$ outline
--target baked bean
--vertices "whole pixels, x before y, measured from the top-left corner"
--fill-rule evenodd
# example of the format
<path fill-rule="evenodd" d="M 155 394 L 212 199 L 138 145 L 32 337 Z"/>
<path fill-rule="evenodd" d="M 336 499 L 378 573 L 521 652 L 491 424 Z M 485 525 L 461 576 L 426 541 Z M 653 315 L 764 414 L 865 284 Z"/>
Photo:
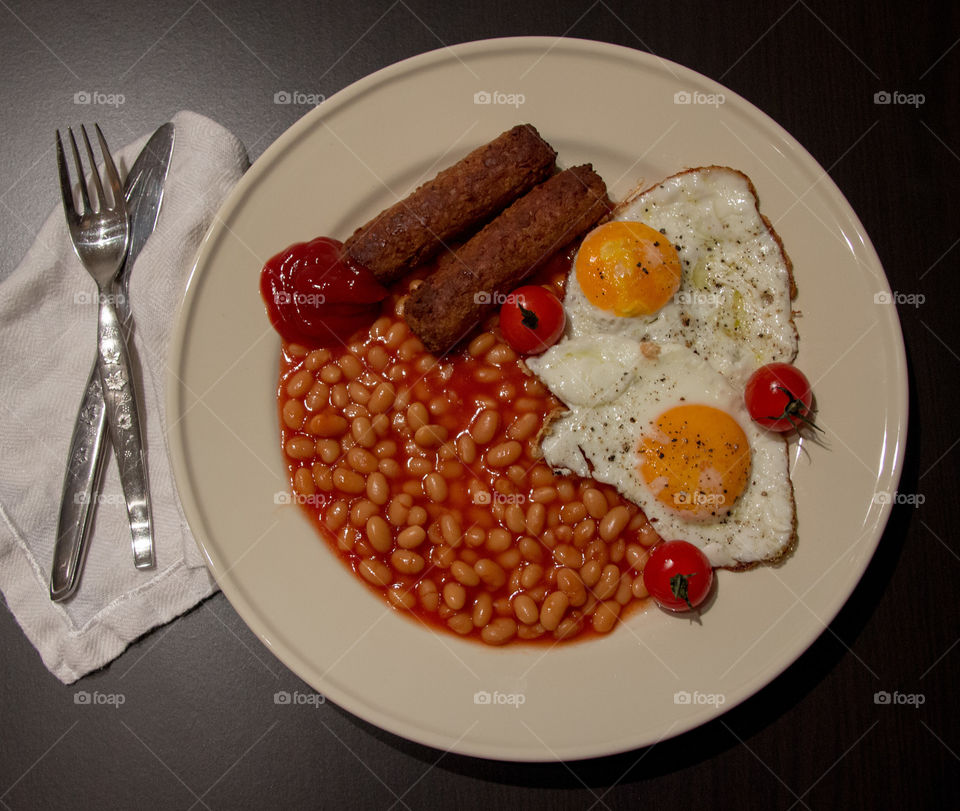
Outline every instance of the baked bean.
<path fill-rule="evenodd" d="M 549 468 L 542 465 L 536 465 L 530 472 L 530 482 L 532 487 L 537 488 L 553 484 L 555 480 L 553 473 Z"/>
<path fill-rule="evenodd" d="M 583 555 L 581 551 L 575 547 L 569 544 L 559 544 L 553 551 L 554 560 L 560 565 L 579 569 L 583 564 Z"/>
<path fill-rule="evenodd" d="M 572 500 L 576 496 L 574 484 L 568 479 L 561 479 L 556 485 L 558 495 L 562 501 L 567 502 Z"/>
<path fill-rule="evenodd" d="M 513 569 L 518 566 L 522 560 L 522 556 L 517 548 L 511 548 L 497 556 L 496 561 L 505 569 Z"/>
<path fill-rule="evenodd" d="M 562 621 L 553 634 L 555 639 L 559 640 L 571 638 L 579 633 L 582 627 L 582 617 L 568 617 Z"/>
<path fill-rule="evenodd" d="M 396 349 L 406 339 L 408 332 L 407 324 L 403 321 L 396 321 L 387 332 L 385 338 L 386 346 L 392 349 Z"/>
<path fill-rule="evenodd" d="M 357 528 L 364 528 L 369 518 L 378 513 L 377 506 L 366 499 L 359 499 L 353 503 L 350 510 L 351 522 Z"/>
<path fill-rule="evenodd" d="M 382 439 L 386 436 L 390 429 L 390 421 L 386 414 L 375 414 L 371 420 L 371 424 L 378 439 Z"/>
<path fill-rule="evenodd" d="M 546 390 L 540 381 L 536 377 L 530 376 L 524 379 L 524 389 L 527 394 L 533 396 L 541 396 L 545 394 Z"/>
<path fill-rule="evenodd" d="M 612 563 L 619 563 L 624 558 L 626 545 L 624 539 L 621 538 L 614 543 L 608 546 L 609 552 L 609 558 Z"/>
<path fill-rule="evenodd" d="M 374 504 L 378 506 L 384 505 L 389 498 L 390 492 L 389 484 L 383 472 L 375 471 L 368 476 L 366 484 L 366 493 L 369 500 Z"/>
<path fill-rule="evenodd" d="M 350 397 L 345 383 L 338 383 L 333 386 L 330 391 L 330 401 L 333 406 L 343 412 L 350 403 Z"/>
<path fill-rule="evenodd" d="M 485 591 L 478 595 L 474 601 L 472 616 L 472 623 L 475 628 L 482 628 L 489 623 L 492 618 L 493 612 L 493 607 L 491 595 Z"/>
<path fill-rule="evenodd" d="M 432 548 L 431 554 L 431 558 L 435 566 L 442 569 L 449 569 L 456 560 L 456 552 L 452 548 L 445 544 L 440 543 Z"/>
<path fill-rule="evenodd" d="M 476 443 L 480 445 L 486 445 L 493 439 L 500 425 L 500 417 L 498 412 L 491 409 L 484 409 L 477 417 L 470 431 L 471 436 Z"/>
<path fill-rule="evenodd" d="M 477 561 L 473 566 L 474 571 L 488 588 L 495 590 L 501 588 L 506 581 L 507 577 L 502 567 L 494 561 L 487 558 L 484 558 Z"/>
<path fill-rule="evenodd" d="M 343 467 L 338 467 L 332 472 L 333 483 L 335 487 L 345 493 L 352 494 L 358 494 L 365 491 L 366 487 L 366 482 L 364 477 L 353 471 Z"/>
<path fill-rule="evenodd" d="M 489 550 L 495 554 L 505 551 L 510 547 L 512 540 L 512 534 L 507 530 L 499 527 L 495 527 L 487 532 L 486 545 Z"/>
<path fill-rule="evenodd" d="M 558 588 L 567 595 L 572 606 L 577 607 L 581 606 L 586 602 L 587 598 L 585 587 L 577 572 L 570 568 L 565 567 L 559 570 L 556 575 Z"/>
<path fill-rule="evenodd" d="M 368 351 L 367 360 L 371 368 L 378 372 L 384 371 L 389 362 L 389 356 L 383 346 L 379 345 L 373 345 Z"/>
<path fill-rule="evenodd" d="M 357 541 L 357 534 L 355 529 L 350 526 L 343 526 L 336 534 L 338 548 L 346 552 L 359 552 Z"/>
<path fill-rule="evenodd" d="M 580 577 L 582 581 L 587 588 L 593 588 L 599 580 L 602 572 L 603 566 L 598 560 L 589 560 L 580 568 Z"/>
<path fill-rule="evenodd" d="M 288 456 L 294 459 L 301 460 L 310 459 L 315 455 L 316 449 L 315 442 L 307 437 L 298 436 L 288 439 L 285 445 L 285 450 Z"/>
<path fill-rule="evenodd" d="M 425 458 L 417 456 L 411 456 L 406 461 L 405 466 L 408 473 L 415 476 L 423 476 L 433 470 L 433 466 L 429 460 Z"/>
<path fill-rule="evenodd" d="M 325 492 L 328 492 L 333 489 L 333 482 L 330 468 L 325 466 L 320 463 L 314 463 L 312 470 L 314 480 L 316 487 Z"/>
<path fill-rule="evenodd" d="M 464 588 L 459 582 L 449 581 L 443 585 L 442 593 L 444 602 L 451 608 L 455 610 L 462 609 L 466 601 L 466 592 Z"/>
<path fill-rule="evenodd" d="M 527 641 L 537 639 L 544 635 L 546 631 L 538 622 L 533 625 L 526 625 L 522 624 L 518 626 L 517 635 L 518 637 Z"/>
<path fill-rule="evenodd" d="M 424 477 L 423 484 L 425 492 L 432 501 L 436 503 L 441 503 L 446 500 L 448 493 L 448 486 L 445 479 L 439 473 L 431 472 Z"/>
<path fill-rule="evenodd" d="M 424 448 L 433 448 L 442 444 L 447 438 L 448 433 L 446 428 L 442 426 L 434 424 L 427 424 L 415 430 L 414 439 L 417 444 Z"/>
<path fill-rule="evenodd" d="M 619 505 L 609 510 L 600 522 L 599 529 L 600 536 L 603 540 L 608 542 L 612 541 L 619 536 L 626 526 L 630 517 L 628 510 L 625 506 Z"/>
<path fill-rule="evenodd" d="M 465 635 L 471 632 L 475 627 L 472 617 L 466 613 L 456 613 L 447 620 L 447 625 L 458 634 Z"/>
<path fill-rule="evenodd" d="M 620 569 L 614 564 L 610 563 L 604 567 L 596 584 L 593 588 L 593 594 L 596 599 L 600 601 L 604 601 L 614 596 L 619 588 L 620 578 Z"/>
<path fill-rule="evenodd" d="M 375 456 L 371 453 L 359 447 L 353 447 L 346 454 L 347 463 L 356 471 L 363 474 L 368 474 L 378 470 L 378 462 Z"/>
<path fill-rule="evenodd" d="M 457 452 L 464 463 L 468 465 L 472 464 L 476 459 L 477 454 L 475 440 L 467 433 L 463 433 L 457 439 L 456 444 Z"/>
<path fill-rule="evenodd" d="M 539 415 L 535 413 L 527 413 L 518 417 L 510 426 L 507 431 L 507 436 L 511 439 L 523 441 L 527 439 L 534 434 L 538 430 L 540 421 Z"/>
<path fill-rule="evenodd" d="M 404 361 L 412 361 L 424 348 L 422 342 L 416 337 L 409 337 L 400 346 L 398 350 L 398 357 Z"/>
<path fill-rule="evenodd" d="M 540 542 L 534 538 L 529 536 L 525 536 L 519 541 L 518 548 L 525 560 L 535 563 L 541 562 L 543 558 L 543 548 Z"/>
<path fill-rule="evenodd" d="M 533 503 L 528 507 L 525 519 L 526 525 L 526 532 L 531 535 L 536 536 L 540 534 L 544 527 L 546 519 L 546 509 L 542 503 Z"/>
<path fill-rule="evenodd" d="M 332 504 L 326 512 L 325 519 L 325 523 L 328 529 L 335 532 L 345 525 L 349 516 L 349 510 L 347 504 L 343 501 L 338 500 Z"/>
<path fill-rule="evenodd" d="M 481 637 L 484 642 L 491 645 L 500 645 L 506 643 L 516 635 L 517 631 L 517 624 L 512 618 L 502 616 L 493 620 L 481 630 Z"/>
<path fill-rule="evenodd" d="M 352 401 L 358 404 L 367 405 L 371 397 L 370 391 L 357 381 L 351 381 L 347 386 L 347 391 Z"/>
<path fill-rule="evenodd" d="M 522 509 L 519 505 L 514 503 L 507 506 L 505 512 L 505 521 L 509 530 L 515 534 L 519 535 L 524 533 L 526 529 L 526 518 Z"/>
<path fill-rule="evenodd" d="M 506 473 L 509 480 L 519 487 L 521 486 L 526 490 L 526 469 L 521 465 L 515 464 L 508 467 Z"/>
<path fill-rule="evenodd" d="M 391 582 L 392 576 L 390 569 L 383 562 L 371 557 L 362 559 L 358 566 L 358 571 L 361 576 L 373 585 L 382 586 L 386 586 Z"/>
<path fill-rule="evenodd" d="M 440 603 L 440 594 L 437 590 L 437 584 L 429 579 L 423 579 L 417 585 L 417 598 L 422 606 L 428 611 L 436 611 Z"/>
<path fill-rule="evenodd" d="M 301 467 L 296 470 L 293 477 L 293 488 L 299 495 L 306 496 L 313 495 L 316 490 L 311 470 L 305 467 Z"/>
<path fill-rule="evenodd" d="M 598 519 L 602 518 L 608 512 L 608 507 L 606 499 L 600 491 L 595 488 L 588 487 L 583 493 L 581 497 L 586 508 L 591 517 Z"/>
<path fill-rule="evenodd" d="M 380 515 L 372 515 L 366 520 L 365 527 L 366 534 L 371 546 L 379 553 L 386 553 L 392 547 L 392 532 L 386 521 Z"/>
<path fill-rule="evenodd" d="M 304 398 L 304 404 L 308 410 L 312 412 L 318 410 L 328 403 L 329 393 L 329 388 L 325 383 L 318 381 L 311 388 Z"/>
<path fill-rule="evenodd" d="M 511 464 L 521 457 L 522 447 L 519 442 L 513 441 L 508 441 L 494 446 L 487 451 L 485 460 L 487 465 L 491 467 L 500 468 Z"/>
<path fill-rule="evenodd" d="M 353 420 L 351 427 L 351 434 L 358 444 L 366 448 L 372 448 L 376 444 L 377 438 L 369 419 L 366 417 L 358 417 Z"/>
<path fill-rule="evenodd" d="M 408 514 L 408 523 L 411 525 L 418 526 L 422 525 L 426 522 L 428 515 L 425 509 L 419 505 L 411 508 Z"/>
<path fill-rule="evenodd" d="M 468 351 L 471 356 L 478 357 L 488 351 L 496 342 L 496 338 L 491 332 L 484 332 L 474 338 L 468 345 Z"/>
<path fill-rule="evenodd" d="M 521 593 L 517 595 L 513 598 L 512 604 L 515 615 L 520 622 L 527 625 L 532 625 L 538 622 L 540 613 L 539 609 L 534 601 L 529 595 Z"/>
<path fill-rule="evenodd" d="M 343 417 L 331 411 L 327 411 L 314 415 L 308 422 L 306 428 L 307 432 L 313 435 L 321 437 L 339 437 L 346 434 L 349 424 Z"/>
<path fill-rule="evenodd" d="M 430 353 L 426 353 L 419 356 L 414 363 L 414 367 L 421 375 L 425 375 L 431 371 L 438 363 L 437 359 Z"/>
<path fill-rule="evenodd" d="M 569 605 L 569 598 L 563 591 L 554 591 L 549 594 L 544 601 L 540 609 L 540 622 L 547 631 L 552 631 L 556 630 L 562 619 Z"/>
<path fill-rule="evenodd" d="M 406 415 L 407 417 L 407 423 L 411 431 L 415 432 L 420 428 L 429 424 L 429 415 L 425 406 L 420 402 L 413 402 L 407 409 Z"/>
<path fill-rule="evenodd" d="M 607 544 L 598 538 L 594 538 L 587 546 L 585 550 L 585 555 L 589 560 L 598 561 L 601 567 L 609 561 L 609 553 Z"/>
<path fill-rule="evenodd" d="M 286 391 L 288 397 L 295 398 L 302 398 L 310 389 L 315 381 L 310 371 L 302 369 L 287 380 Z"/>
<path fill-rule="evenodd" d="M 473 548 L 483 545 L 486 540 L 486 531 L 481 527 L 475 526 L 468 529 L 464 534 L 465 543 L 468 547 Z"/>
<path fill-rule="evenodd" d="M 571 501 L 562 506 L 560 512 L 560 519 L 564 524 L 575 525 L 585 518 L 587 514 L 586 506 L 582 502 L 576 501 Z"/>
<path fill-rule="evenodd" d="M 323 462 L 328 464 L 332 464 L 338 460 L 341 454 L 339 443 L 332 439 L 318 439 L 316 443 L 317 452 Z"/>
<path fill-rule="evenodd" d="M 499 386 L 497 393 L 498 399 L 504 402 L 514 401 L 516 390 L 512 384 L 504 383 Z"/>
<path fill-rule="evenodd" d="M 479 585 L 480 581 L 479 575 L 472 566 L 461 560 L 452 563 L 450 567 L 451 574 L 461 583 L 465 586 L 471 587 Z"/>
<path fill-rule="evenodd" d="M 399 498 L 395 498 L 390 500 L 386 513 L 388 521 L 395 526 L 405 525 L 409 508 L 397 499 Z M 369 490 L 369 479 L 368 481 L 368 492 Z"/>
<path fill-rule="evenodd" d="M 406 549 L 398 549 L 392 553 L 390 560 L 394 569 L 403 574 L 415 575 L 422 571 L 425 566 L 425 562 L 422 556 L 416 552 Z"/>
<path fill-rule="evenodd" d="M 413 609 L 416 603 L 416 599 L 412 593 L 401 584 L 394 584 L 386 591 L 388 600 L 395 608 L 408 610 Z"/>
<path fill-rule="evenodd" d="M 436 585 L 431 579 L 425 579 L 420 581 L 417 587 L 417 595 L 421 605 L 425 609 L 429 611 L 436 611 L 439 605 L 440 596 Z"/>
<path fill-rule="evenodd" d="M 454 548 L 460 545 L 462 538 L 461 528 L 458 520 L 454 514 L 450 513 L 443 513 L 439 519 L 439 524 L 442 537 L 447 544 Z"/>
<path fill-rule="evenodd" d="M 580 549 L 593 539 L 596 532 L 597 525 L 595 520 L 591 518 L 585 518 L 576 525 L 573 536 L 574 544 Z"/>
<path fill-rule="evenodd" d="M 284 404 L 282 411 L 282 418 L 285 425 L 292 430 L 298 430 L 302 428 L 306 417 L 305 409 L 302 403 L 296 399 L 289 399 Z"/>
<path fill-rule="evenodd" d="M 351 402 L 342 409 L 343 416 L 351 420 L 360 416 L 369 416 L 365 406 Z"/>
<path fill-rule="evenodd" d="M 540 487 L 536 487 L 532 492 L 531 497 L 534 502 L 541 504 L 549 504 L 556 500 L 558 496 L 557 491 L 552 486 L 542 486 Z"/>
<path fill-rule="evenodd" d="M 642 573 L 633 578 L 631 589 L 633 597 L 637 599 L 643 599 L 648 596 L 649 593 L 645 585 Z"/>
<path fill-rule="evenodd" d="M 528 590 L 533 588 L 539 583 L 543 576 L 543 567 L 535 563 L 528 563 L 523 569 L 520 576 L 520 583 L 522 587 Z"/>
<path fill-rule="evenodd" d="M 320 371 L 319 376 L 321 381 L 329 385 L 337 384 L 342 379 L 343 373 L 341 368 L 337 365 L 331 363 L 323 367 Z"/>
<path fill-rule="evenodd" d="M 617 591 L 615 595 L 615 601 L 622 605 L 626 605 L 632 598 L 632 577 L 628 572 L 624 572 L 621 577 Z"/>
<path fill-rule="evenodd" d="M 391 440 L 382 440 L 375 445 L 373 449 L 373 453 L 379 460 L 396 456 L 397 450 L 397 445 L 395 441 Z"/>
<path fill-rule="evenodd" d="M 398 534 L 396 540 L 398 546 L 405 549 L 413 549 L 421 545 L 426 538 L 426 531 L 420 526 L 409 526 Z"/>
<path fill-rule="evenodd" d="M 629 544 L 626 548 L 626 558 L 628 563 L 632 569 L 637 572 L 641 572 L 649 555 L 648 551 L 641 546 L 636 544 Z"/>
<path fill-rule="evenodd" d="M 316 349 L 308 353 L 304 362 L 304 367 L 311 371 L 315 371 L 321 367 L 330 360 L 331 356 L 329 350 L 321 348 L 322 349 Z"/>
<path fill-rule="evenodd" d="M 445 459 L 438 464 L 437 471 L 443 478 L 449 480 L 460 479 L 464 471 L 464 466 L 458 461 L 454 459 Z M 448 446 L 444 446 L 441 451 L 445 450 Z"/>
<path fill-rule="evenodd" d="M 649 522 L 645 526 L 640 529 L 638 533 L 638 539 L 643 546 L 649 548 L 653 546 L 661 540 L 660 536 Z"/>
<path fill-rule="evenodd" d="M 613 601 L 606 601 L 600 603 L 596 608 L 593 614 L 592 623 L 593 629 L 599 633 L 608 633 L 615 625 L 621 609 L 620 603 Z"/>
<path fill-rule="evenodd" d="M 365 402 L 368 409 L 371 414 L 378 414 L 388 411 L 393 404 L 396 396 L 394 386 L 388 382 L 383 382 L 376 387 Z"/>
<path fill-rule="evenodd" d="M 371 335 L 376 338 L 384 338 L 392 324 L 393 320 L 388 316 L 384 315 L 374 321 L 370 329 Z"/>
<path fill-rule="evenodd" d="M 344 374 L 349 380 L 353 380 L 358 377 L 363 371 L 363 366 L 360 360 L 354 354 L 345 354 L 339 359 L 338 363 Z"/>
<path fill-rule="evenodd" d="M 517 357 L 516 352 L 506 344 L 500 343 L 491 348 L 485 355 L 485 362 L 496 365 L 513 362 Z"/>
<path fill-rule="evenodd" d="M 418 497 L 423 495 L 423 488 L 421 480 L 409 480 L 402 483 L 401 487 L 401 491 L 406 494 L 413 496 Z"/>
<path fill-rule="evenodd" d="M 448 412 L 450 407 L 450 403 L 446 397 L 440 396 L 431 399 L 428 405 L 428 409 L 431 414 L 435 416 L 438 416 Z"/>

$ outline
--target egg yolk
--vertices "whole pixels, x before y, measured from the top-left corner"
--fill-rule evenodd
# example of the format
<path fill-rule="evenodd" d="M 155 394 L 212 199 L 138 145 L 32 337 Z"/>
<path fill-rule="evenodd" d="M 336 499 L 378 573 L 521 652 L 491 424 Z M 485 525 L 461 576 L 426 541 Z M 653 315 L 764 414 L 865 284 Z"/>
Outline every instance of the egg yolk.
<path fill-rule="evenodd" d="M 690 521 L 707 521 L 720 518 L 727 514 L 747 486 L 752 457 L 747 437 L 737 421 L 725 411 L 706 405 L 683 405 L 670 408 L 659 416 L 651 430 L 642 436 L 639 445 L 639 472 L 655 497 L 681 517 Z"/>
<path fill-rule="evenodd" d="M 578 282 L 586 297 L 594 306 L 618 316 L 629 317 L 655 314 L 676 294 L 681 282 L 682 268 L 676 249 L 663 234 L 645 224 L 630 221 L 605 223 L 592 230 L 584 239 L 578 251 L 575 266 Z"/>

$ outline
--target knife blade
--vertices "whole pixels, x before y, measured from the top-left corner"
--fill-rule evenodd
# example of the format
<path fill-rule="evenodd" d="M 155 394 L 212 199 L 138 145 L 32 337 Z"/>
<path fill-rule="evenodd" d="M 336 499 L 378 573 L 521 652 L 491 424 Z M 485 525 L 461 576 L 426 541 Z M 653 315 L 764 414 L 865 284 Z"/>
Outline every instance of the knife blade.
<path fill-rule="evenodd" d="M 106 419 L 103 395 L 95 361 L 86 386 L 75 425 L 65 473 L 50 581 L 50 596 L 53 601 L 64 601 L 75 592 L 85 559 L 90 527 L 106 454 Z M 154 133 L 136 159 L 125 181 L 124 191 L 131 223 L 130 245 L 123 269 L 113 289 L 119 317 L 129 333 L 130 315 L 128 292 L 130 272 L 143 246 L 155 228 L 163 196 L 163 190 L 174 142 L 174 126 L 167 122 Z"/>

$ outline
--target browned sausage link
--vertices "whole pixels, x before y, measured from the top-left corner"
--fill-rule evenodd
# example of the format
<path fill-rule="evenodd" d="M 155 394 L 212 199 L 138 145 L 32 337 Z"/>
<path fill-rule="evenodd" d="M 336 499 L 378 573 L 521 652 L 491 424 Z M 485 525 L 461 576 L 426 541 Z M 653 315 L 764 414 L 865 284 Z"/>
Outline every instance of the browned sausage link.
<path fill-rule="evenodd" d="M 434 179 L 422 185 L 406 198 L 382 212 L 347 239 L 344 248 L 351 257 L 372 270 L 380 283 L 387 284 L 439 253 L 447 242 L 461 236 L 505 207 L 548 177 L 554 169 L 556 153 L 531 124 L 517 125 L 438 174 Z"/>
<path fill-rule="evenodd" d="M 583 234 L 609 211 L 610 206 L 604 181 L 587 164 L 565 170 L 536 187 L 509 207 L 455 252 L 442 256 L 435 271 L 411 294 L 405 306 L 404 314 L 409 326 L 420 338 L 428 350 L 436 354 L 442 353 L 464 337 L 500 301 L 500 297 L 514 288 L 546 257 Z"/>

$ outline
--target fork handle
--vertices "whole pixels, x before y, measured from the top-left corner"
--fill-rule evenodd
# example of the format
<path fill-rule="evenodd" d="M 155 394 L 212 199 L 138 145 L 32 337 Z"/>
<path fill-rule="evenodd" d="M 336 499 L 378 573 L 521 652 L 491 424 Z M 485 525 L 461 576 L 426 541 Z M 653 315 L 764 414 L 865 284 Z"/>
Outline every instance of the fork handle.
<path fill-rule="evenodd" d="M 98 366 L 103 393 L 108 427 L 116 456 L 130 524 L 135 565 L 138 569 L 154 567 L 155 563 L 150 504 L 139 412 L 131 371 L 130 358 L 110 291 L 101 288 L 98 325 Z"/>
<path fill-rule="evenodd" d="M 98 366 L 94 362 L 84 391 L 84 395 L 74 428 L 64 480 L 50 583 L 51 600 L 60 601 L 71 596 L 77 587 L 85 556 L 94 506 L 103 467 L 106 421 L 104 404 Z"/>

